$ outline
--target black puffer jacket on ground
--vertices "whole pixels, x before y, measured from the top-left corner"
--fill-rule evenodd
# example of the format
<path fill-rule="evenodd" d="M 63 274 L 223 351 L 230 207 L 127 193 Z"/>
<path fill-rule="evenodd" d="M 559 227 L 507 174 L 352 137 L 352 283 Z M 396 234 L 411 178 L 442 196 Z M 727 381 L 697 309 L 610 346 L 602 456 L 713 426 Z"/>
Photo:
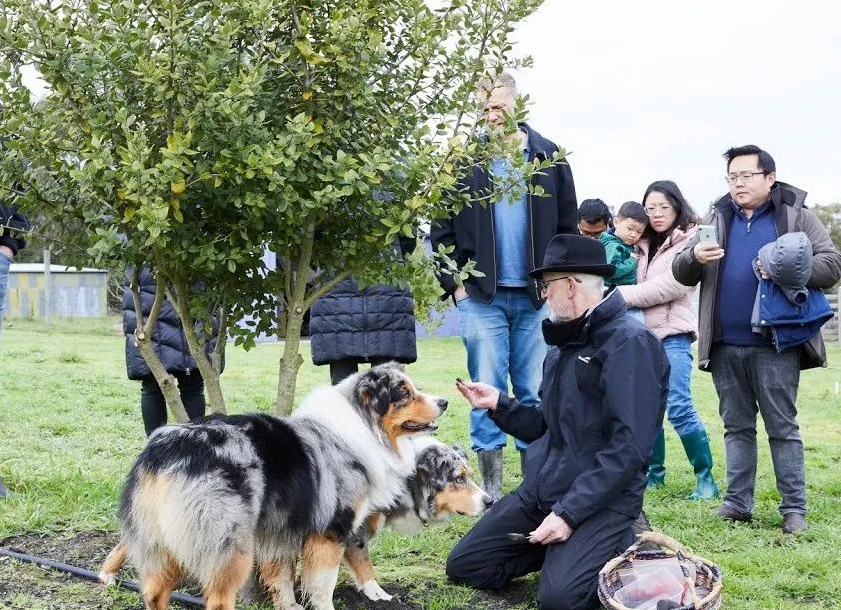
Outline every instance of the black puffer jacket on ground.
<path fill-rule="evenodd" d="M 369 286 L 361 290 L 355 280 L 349 279 L 342 282 L 330 292 L 316 300 L 311 309 L 310 318 L 311 347 L 313 364 L 321 365 L 340 360 L 353 359 L 359 362 L 367 362 L 371 360 L 392 359 L 406 364 L 417 360 L 415 333 L 414 301 L 410 292 L 394 286 L 380 285 Z"/>
<path fill-rule="evenodd" d="M 190 352 L 180 319 L 171 303 L 165 299 L 162 304 L 160 313 L 152 334 L 151 341 L 157 355 L 168 372 L 172 373 L 181 372 L 198 373 L 198 367 Z M 135 343 L 134 333 L 137 326 L 137 321 L 134 304 L 130 288 L 130 274 L 127 274 L 123 299 L 123 328 L 126 339 L 125 350 L 127 375 L 130 380 L 139 380 L 150 377 L 152 374 Z M 156 283 L 148 267 L 143 267 L 139 277 L 141 305 L 144 317 L 148 317 L 155 299 Z M 205 351 L 209 358 L 215 348 L 218 337 L 218 326 L 214 320 L 213 336 L 205 344 Z M 203 325 L 197 323 L 196 332 L 201 336 Z"/>

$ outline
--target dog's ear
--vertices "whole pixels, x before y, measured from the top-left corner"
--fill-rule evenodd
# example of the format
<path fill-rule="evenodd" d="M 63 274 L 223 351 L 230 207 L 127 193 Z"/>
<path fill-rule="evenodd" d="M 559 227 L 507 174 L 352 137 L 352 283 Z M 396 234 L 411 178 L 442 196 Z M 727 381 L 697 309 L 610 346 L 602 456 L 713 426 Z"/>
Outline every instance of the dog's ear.
<path fill-rule="evenodd" d="M 389 375 L 380 373 L 372 369 L 362 375 L 357 385 L 357 392 L 361 404 L 375 412 L 381 417 L 387 412 L 390 404 L 390 392 Z"/>
<path fill-rule="evenodd" d="M 452 448 L 456 455 L 457 455 L 466 462 L 469 462 L 468 457 L 466 453 L 463 449 L 456 445 L 452 445 Z"/>

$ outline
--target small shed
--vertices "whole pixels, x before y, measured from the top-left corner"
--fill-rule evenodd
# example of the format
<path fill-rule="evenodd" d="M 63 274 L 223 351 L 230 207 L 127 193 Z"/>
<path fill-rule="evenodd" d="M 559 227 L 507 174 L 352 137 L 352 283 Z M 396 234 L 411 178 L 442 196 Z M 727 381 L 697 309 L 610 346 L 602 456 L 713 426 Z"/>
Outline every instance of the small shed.
<path fill-rule="evenodd" d="M 48 316 L 57 317 L 103 317 L 107 315 L 107 271 L 90 268 L 78 268 L 52 264 L 47 274 L 44 263 L 17 263 L 10 266 L 7 302 L 4 318 L 44 318 Z M 49 312 L 45 308 L 48 293 L 50 305 Z"/>

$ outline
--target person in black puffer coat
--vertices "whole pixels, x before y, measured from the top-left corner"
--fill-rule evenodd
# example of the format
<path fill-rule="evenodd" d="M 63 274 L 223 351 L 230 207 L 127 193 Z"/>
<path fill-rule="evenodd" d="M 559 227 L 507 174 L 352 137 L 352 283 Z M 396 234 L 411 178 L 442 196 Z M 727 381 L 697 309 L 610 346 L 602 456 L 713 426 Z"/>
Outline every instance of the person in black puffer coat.
<path fill-rule="evenodd" d="M 171 303 L 165 299 L 151 337 L 152 346 L 166 370 L 176 378 L 183 404 L 191 420 L 204 415 L 206 410 L 203 380 L 193 357 L 190 352 L 180 319 Z M 155 429 L 167 423 L 166 401 L 158 384 L 137 347 L 134 334 L 137 326 L 135 308 L 130 286 L 130 274 L 128 272 L 123 296 L 123 328 L 126 339 L 125 351 L 127 375 L 130 380 L 141 380 L 141 409 L 146 435 L 150 435 Z M 156 283 L 149 268 L 144 266 L 140 272 L 139 282 L 141 306 L 144 317 L 148 317 L 154 301 L 156 290 Z M 218 327 L 214 322 L 211 336 L 205 343 L 205 352 L 210 357 L 218 339 Z M 197 333 L 201 330 L 197 323 Z"/>
<path fill-rule="evenodd" d="M 26 242 L 22 234 L 30 230 L 30 226 L 27 217 L 18 211 L 16 206 L 7 205 L 0 200 L 0 330 L 2 330 L 2 319 L 5 305 L 10 265 L 17 252 L 25 247 Z M 9 492 L 1 479 L 0 482 L 0 498 L 7 496 Z"/>
<path fill-rule="evenodd" d="M 373 366 L 388 361 L 396 361 L 407 364 L 417 361 L 414 309 L 414 301 L 411 292 L 395 286 L 375 285 L 360 289 L 357 280 L 349 279 L 337 285 L 333 290 L 316 300 L 311 309 L 310 318 L 311 349 L 313 363 L 317 365 L 329 364 L 331 380 L 333 386 L 357 371 L 359 363 L 369 363 Z M 412 250 L 416 242 L 402 237 L 400 241 L 401 250 L 404 254 Z"/>

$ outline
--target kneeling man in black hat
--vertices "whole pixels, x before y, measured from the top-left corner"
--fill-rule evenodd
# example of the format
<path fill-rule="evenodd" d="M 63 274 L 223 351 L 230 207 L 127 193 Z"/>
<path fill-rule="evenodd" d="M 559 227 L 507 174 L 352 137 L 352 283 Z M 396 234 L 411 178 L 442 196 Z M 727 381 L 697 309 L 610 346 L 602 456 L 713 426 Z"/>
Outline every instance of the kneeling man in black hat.
<path fill-rule="evenodd" d="M 543 322 L 543 334 L 550 349 L 544 362 L 540 409 L 525 407 L 488 384 L 458 381 L 457 388 L 474 407 L 486 408 L 501 430 L 528 442 L 524 482 L 497 503 L 453 549 L 447 561 L 447 574 L 454 581 L 478 588 L 499 589 L 516 577 L 540 570 L 539 609 L 544 610 L 583 610 L 597 607 L 597 574 L 606 562 L 633 543 L 632 524 L 641 511 L 646 480 L 646 467 L 656 435 L 662 424 L 668 391 L 669 363 L 659 340 L 638 321 L 627 315 L 623 297 L 615 290 L 606 295 L 603 278 L 612 275 L 615 267 L 607 263 L 602 242 L 577 235 L 556 235 L 547 247 L 543 266 L 530 273 L 549 308 L 549 319 Z"/>

